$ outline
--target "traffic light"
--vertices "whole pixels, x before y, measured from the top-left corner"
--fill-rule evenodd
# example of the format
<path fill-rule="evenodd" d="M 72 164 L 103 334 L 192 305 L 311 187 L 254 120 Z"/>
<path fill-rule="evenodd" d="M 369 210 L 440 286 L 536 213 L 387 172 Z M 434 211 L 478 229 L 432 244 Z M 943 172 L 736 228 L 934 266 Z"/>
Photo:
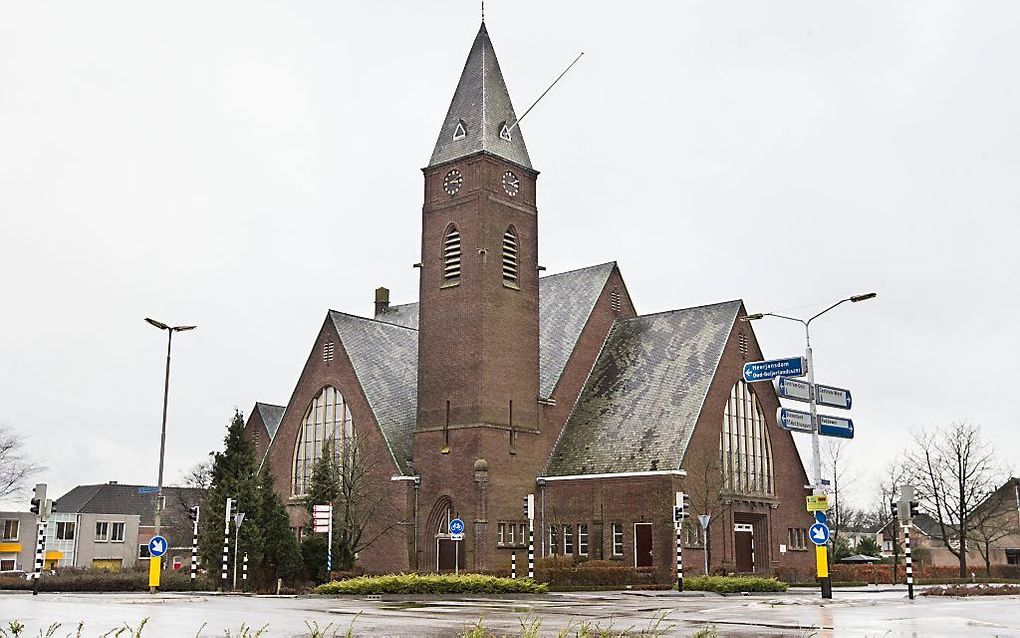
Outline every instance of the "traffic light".
<path fill-rule="evenodd" d="M 188 515 L 190 520 L 197 522 L 199 521 L 200 506 L 197 505 L 189 507 L 189 513 Z"/>
<path fill-rule="evenodd" d="M 524 497 L 523 502 L 523 513 L 525 517 L 530 520 L 534 518 L 534 494 L 529 494 Z"/>
<path fill-rule="evenodd" d="M 45 516 L 46 502 L 45 504 L 47 488 L 46 484 L 37 484 L 35 487 L 34 496 L 30 502 L 31 504 L 30 511 L 37 516 Z"/>
<path fill-rule="evenodd" d="M 912 518 L 918 515 L 918 501 L 910 501 L 909 504 L 910 517 Z"/>
<path fill-rule="evenodd" d="M 691 514 L 691 510 L 689 494 L 682 492 L 677 493 L 676 505 L 674 507 L 673 518 L 674 524 L 679 524 Z"/>
<path fill-rule="evenodd" d="M 897 501 L 891 499 L 890 503 L 891 513 L 894 519 L 899 517 L 898 514 L 898 510 Z"/>

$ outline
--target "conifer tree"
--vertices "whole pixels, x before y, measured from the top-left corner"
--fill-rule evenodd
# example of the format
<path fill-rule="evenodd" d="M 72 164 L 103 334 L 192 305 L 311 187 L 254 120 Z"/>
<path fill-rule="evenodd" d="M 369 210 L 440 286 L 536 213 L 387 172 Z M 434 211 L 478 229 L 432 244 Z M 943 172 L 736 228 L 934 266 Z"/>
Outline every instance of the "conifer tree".
<path fill-rule="evenodd" d="M 212 480 L 200 520 L 200 552 L 211 580 L 228 587 L 232 579 L 234 555 L 234 541 L 238 541 L 238 563 L 246 551 L 251 565 L 261 563 L 264 553 L 264 540 L 262 530 L 255 520 L 260 504 L 260 498 L 254 445 L 244 432 L 244 416 L 236 409 L 224 440 L 224 451 L 216 453 L 213 461 Z M 225 506 L 228 496 L 237 502 L 237 511 L 246 513 L 245 523 L 241 524 L 239 538 L 233 520 L 230 521 L 230 544 L 228 554 L 228 583 L 220 583 L 225 517 Z"/>
<path fill-rule="evenodd" d="M 291 579 L 301 567 L 301 555 L 297 540 L 290 527 L 289 517 L 285 507 L 275 491 L 267 459 L 258 475 L 259 506 L 253 522 L 263 532 L 264 550 L 261 561 L 257 565 L 253 576 L 257 586 L 271 588 L 277 578 Z"/>

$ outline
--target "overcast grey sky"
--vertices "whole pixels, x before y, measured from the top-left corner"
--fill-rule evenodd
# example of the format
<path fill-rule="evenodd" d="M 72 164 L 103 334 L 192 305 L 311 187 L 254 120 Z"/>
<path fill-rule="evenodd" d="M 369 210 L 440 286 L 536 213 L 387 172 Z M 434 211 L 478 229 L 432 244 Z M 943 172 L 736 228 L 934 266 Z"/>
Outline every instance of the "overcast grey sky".
<path fill-rule="evenodd" d="M 156 479 L 166 336 L 143 322 L 144 316 L 200 326 L 175 340 L 167 447 L 168 482 L 219 446 L 234 405 L 248 413 L 255 400 L 285 404 L 328 308 L 369 315 L 375 286 L 387 285 L 396 303 L 416 299 L 422 176 L 479 21 L 477 2 L 20 2 L 0 1 L 0 328 L 0 420 L 22 432 L 49 469 L 38 477 L 59 494 L 76 484 L 114 480 L 152 485 Z M 642 314 L 742 297 L 749 310 L 808 314 L 853 293 L 876 290 L 878 299 L 827 314 L 814 329 L 818 381 L 852 388 L 857 436 L 848 452 L 867 477 L 881 470 L 907 442 L 911 428 L 966 419 L 982 425 L 1006 461 L 1020 458 L 1014 375 L 1019 348 L 1017 291 L 1020 190 L 1020 4 L 1013 2 L 557 2 L 489 0 L 486 21 L 517 110 L 521 113 L 581 50 L 586 56 L 521 125 L 539 181 L 541 261 L 551 273 L 616 259 Z M 795 324 L 756 322 L 767 356 L 800 355 L 803 334 Z"/>

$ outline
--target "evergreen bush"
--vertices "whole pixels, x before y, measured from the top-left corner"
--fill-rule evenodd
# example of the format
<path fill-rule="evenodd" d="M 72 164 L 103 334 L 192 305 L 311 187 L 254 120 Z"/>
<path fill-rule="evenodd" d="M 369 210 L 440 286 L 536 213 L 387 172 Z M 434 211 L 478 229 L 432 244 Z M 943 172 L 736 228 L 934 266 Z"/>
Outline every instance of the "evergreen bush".
<path fill-rule="evenodd" d="M 545 593 L 549 590 L 546 585 L 527 579 L 509 579 L 477 574 L 421 574 L 409 573 L 374 576 L 364 576 L 323 584 L 316 588 L 316 593 L 332 595 L 343 594 L 365 595 L 374 594 L 468 594 Z"/>

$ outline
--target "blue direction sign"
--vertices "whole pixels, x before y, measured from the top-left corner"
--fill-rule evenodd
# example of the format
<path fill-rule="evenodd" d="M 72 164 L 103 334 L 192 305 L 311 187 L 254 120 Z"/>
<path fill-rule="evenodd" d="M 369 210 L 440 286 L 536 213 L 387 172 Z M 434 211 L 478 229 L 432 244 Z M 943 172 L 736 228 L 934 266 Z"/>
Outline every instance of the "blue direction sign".
<path fill-rule="evenodd" d="M 782 429 L 790 431 L 809 432 L 813 432 L 813 423 L 810 413 L 784 408 L 779 408 L 777 412 L 777 418 Z"/>
<path fill-rule="evenodd" d="M 155 486 L 139 486 L 137 489 L 137 493 L 141 495 L 148 494 L 155 494 L 159 493 L 159 488 Z"/>
<path fill-rule="evenodd" d="M 807 373 L 806 360 L 802 357 L 794 357 L 790 358 L 751 362 L 744 364 L 743 369 L 743 379 L 747 382 L 769 381 L 781 377 L 800 377 Z"/>
<path fill-rule="evenodd" d="M 149 552 L 151 557 L 160 557 L 167 553 L 168 549 L 168 541 L 162 536 L 157 535 L 151 538 L 148 545 Z"/>
<path fill-rule="evenodd" d="M 851 409 L 852 403 L 852 397 L 849 390 L 820 384 L 816 384 L 816 403 L 820 405 L 842 409 Z"/>
<path fill-rule="evenodd" d="M 452 535 L 460 535 L 464 533 L 465 526 L 463 521 L 459 517 L 450 521 L 449 526 L 449 533 Z"/>
<path fill-rule="evenodd" d="M 821 511 L 814 511 L 814 515 L 816 522 L 823 525 L 827 525 L 827 516 L 825 512 Z"/>
<path fill-rule="evenodd" d="M 826 436 L 850 439 L 854 438 L 854 427 L 852 419 L 827 416 L 823 415 L 818 415 L 819 429 L 819 435 Z"/>
<path fill-rule="evenodd" d="M 809 529 L 809 535 L 812 542 L 817 545 L 824 545 L 828 542 L 830 534 L 829 527 L 823 523 L 816 523 Z"/>

